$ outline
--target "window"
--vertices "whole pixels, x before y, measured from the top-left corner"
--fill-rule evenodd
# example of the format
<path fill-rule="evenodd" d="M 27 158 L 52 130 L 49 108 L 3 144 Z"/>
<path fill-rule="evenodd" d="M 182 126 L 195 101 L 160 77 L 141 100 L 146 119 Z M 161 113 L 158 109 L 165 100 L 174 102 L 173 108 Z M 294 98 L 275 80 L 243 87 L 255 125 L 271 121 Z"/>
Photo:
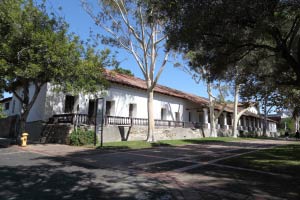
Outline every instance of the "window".
<path fill-rule="evenodd" d="M 227 115 L 227 125 L 232 125 L 232 120 L 231 115 Z"/>
<path fill-rule="evenodd" d="M 74 108 L 75 101 L 75 97 L 74 96 L 66 95 L 65 100 L 65 108 L 64 112 L 67 113 L 72 113 Z"/>
<path fill-rule="evenodd" d="M 180 121 L 180 113 L 179 112 L 175 112 L 175 121 Z"/>
<path fill-rule="evenodd" d="M 75 100 L 74 96 L 66 95 L 65 100 L 65 107 L 64 112 L 67 113 L 72 113 L 73 111 Z"/>
<path fill-rule="evenodd" d="M 88 116 L 91 117 L 95 115 L 95 100 L 91 99 L 89 99 L 88 112 Z"/>
<path fill-rule="evenodd" d="M 112 103 L 111 101 L 106 101 L 106 106 L 105 115 L 110 116 L 111 115 Z"/>
<path fill-rule="evenodd" d="M 203 112 L 199 112 L 199 123 L 204 123 L 204 113 Z"/>
<path fill-rule="evenodd" d="M 10 103 L 8 102 L 6 102 L 4 106 L 5 111 L 6 110 L 9 110 Z"/>
<path fill-rule="evenodd" d="M 136 117 L 136 112 L 137 108 L 136 110 L 136 104 L 129 104 L 129 117 Z"/>
<path fill-rule="evenodd" d="M 161 108 L 161 120 L 166 120 L 166 109 L 165 108 Z"/>
<path fill-rule="evenodd" d="M 191 122 L 191 112 L 188 112 L 188 121 Z"/>
<path fill-rule="evenodd" d="M 210 112 L 208 112 L 208 123 L 210 123 Z"/>

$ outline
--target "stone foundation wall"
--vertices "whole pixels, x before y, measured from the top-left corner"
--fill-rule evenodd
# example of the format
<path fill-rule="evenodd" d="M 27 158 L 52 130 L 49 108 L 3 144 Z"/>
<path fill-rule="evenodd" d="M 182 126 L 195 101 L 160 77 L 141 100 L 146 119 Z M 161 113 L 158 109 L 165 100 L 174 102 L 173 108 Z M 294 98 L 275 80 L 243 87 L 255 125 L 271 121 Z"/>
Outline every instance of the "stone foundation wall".
<path fill-rule="evenodd" d="M 34 122 L 30 122 L 26 123 L 26 129 L 29 135 L 28 136 L 28 140 L 32 142 L 37 142 L 41 139 L 41 135 L 43 131 L 44 127 L 44 125 L 43 121 L 36 121 Z"/>
<path fill-rule="evenodd" d="M 147 136 L 147 127 L 145 126 L 121 127 L 123 126 L 106 126 L 104 127 L 103 138 L 104 142 L 121 141 L 127 141 L 146 140 Z M 176 127 L 174 128 L 156 127 L 154 133 L 157 140 L 164 140 L 183 139 L 187 139 L 198 138 L 207 137 L 209 133 L 207 129 L 201 130 L 203 129 L 196 129 Z M 99 132 L 98 135 L 100 137 Z"/>
<path fill-rule="evenodd" d="M 51 143 L 66 144 L 70 144 L 69 134 L 73 131 L 74 126 L 69 124 L 46 124 L 48 125 L 44 125 L 43 130 L 41 134 L 41 137 L 39 141 L 42 143 Z"/>
<path fill-rule="evenodd" d="M 70 124 L 45 124 L 41 122 L 33 122 L 26 125 L 29 134 L 29 140 L 32 141 L 44 143 L 55 143 L 68 144 L 70 143 L 69 136 L 73 130 L 74 126 Z M 135 126 L 131 127 L 125 126 L 104 126 L 103 133 L 103 142 L 130 141 L 142 140 L 146 140 L 147 136 L 147 126 Z M 164 140 L 187 139 L 191 139 L 198 138 L 209 137 L 209 128 L 194 129 L 190 128 L 172 127 L 156 127 L 154 133 L 157 140 Z M 262 136 L 262 131 L 244 131 L 240 132 L 240 136 L 249 137 Z M 231 129 L 218 129 L 217 133 L 219 137 L 228 137 L 232 136 Z M 94 130 L 94 126 L 81 126 L 81 128 L 88 130 Z M 268 132 L 267 136 L 274 137 L 278 137 L 277 133 L 270 133 Z M 100 133 L 97 133 L 98 138 L 100 139 Z"/>

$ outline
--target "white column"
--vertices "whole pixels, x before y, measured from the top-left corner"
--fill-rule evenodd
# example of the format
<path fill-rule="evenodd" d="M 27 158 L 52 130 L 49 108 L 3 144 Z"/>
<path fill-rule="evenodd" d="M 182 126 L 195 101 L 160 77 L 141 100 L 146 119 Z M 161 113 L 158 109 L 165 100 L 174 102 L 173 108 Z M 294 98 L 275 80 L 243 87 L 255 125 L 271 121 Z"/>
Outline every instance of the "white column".
<path fill-rule="evenodd" d="M 225 112 L 223 112 L 223 122 L 224 124 L 222 125 L 227 125 L 227 113 Z"/>
<path fill-rule="evenodd" d="M 243 118 L 243 127 L 244 131 L 246 129 L 248 129 L 247 124 L 247 120 L 246 116 L 242 116 Z"/>
<path fill-rule="evenodd" d="M 210 125 L 208 119 L 209 119 L 208 108 L 203 108 L 203 119 L 204 117 L 203 121 L 204 125 L 203 123 L 203 127 L 209 129 L 210 127 Z"/>
<path fill-rule="evenodd" d="M 224 129 L 228 129 L 229 128 L 227 122 L 227 113 L 225 112 L 223 112 L 223 121 Z"/>
<path fill-rule="evenodd" d="M 203 122 L 206 124 L 208 124 L 208 109 L 207 108 L 203 108 L 203 118 L 204 116 Z"/>

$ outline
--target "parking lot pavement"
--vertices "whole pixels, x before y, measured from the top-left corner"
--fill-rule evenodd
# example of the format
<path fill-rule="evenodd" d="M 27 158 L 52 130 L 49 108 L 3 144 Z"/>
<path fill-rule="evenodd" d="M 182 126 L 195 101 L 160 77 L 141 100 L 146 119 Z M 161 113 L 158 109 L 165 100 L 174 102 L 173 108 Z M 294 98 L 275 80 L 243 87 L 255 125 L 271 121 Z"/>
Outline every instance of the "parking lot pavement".
<path fill-rule="evenodd" d="M 147 177 L 141 176 L 132 172 L 106 168 L 102 169 L 92 167 L 83 163 L 75 162 L 65 159 L 57 159 L 42 152 L 34 152 L 22 149 L 16 146 L 6 148 L 0 148 L 0 199 L 10 200 L 18 200 L 55 199 L 114 199 L 166 199 L 176 199 L 172 191 L 168 189 L 158 180 Z"/>
<path fill-rule="evenodd" d="M 57 199 L 166 199 L 276 199 L 284 199 L 284 192 L 288 192 L 287 199 L 298 199 L 298 193 L 294 195 L 294 191 L 284 187 L 279 195 L 277 191 L 281 183 L 287 184 L 291 182 L 289 178 L 272 174 L 219 165 L 218 161 L 266 148 L 271 148 L 275 146 L 290 143 L 286 141 L 250 141 L 196 144 L 177 147 L 158 147 L 149 149 L 122 151 L 106 151 L 60 145 L 30 145 L 26 148 L 14 146 L 7 148 L 0 148 L 0 199 Z M 273 178 L 277 183 L 271 182 Z"/>

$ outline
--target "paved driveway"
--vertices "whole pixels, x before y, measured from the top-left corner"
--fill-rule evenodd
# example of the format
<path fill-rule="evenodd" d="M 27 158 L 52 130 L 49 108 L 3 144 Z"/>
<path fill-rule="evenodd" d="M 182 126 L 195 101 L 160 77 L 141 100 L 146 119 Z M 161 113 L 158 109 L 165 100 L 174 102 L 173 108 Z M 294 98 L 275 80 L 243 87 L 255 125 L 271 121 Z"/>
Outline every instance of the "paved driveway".
<path fill-rule="evenodd" d="M 240 155 L 266 148 L 270 148 L 290 142 L 284 141 L 260 140 L 248 141 L 224 143 L 210 143 L 189 145 L 178 147 L 160 147 L 141 150 L 109 151 L 97 150 L 59 145 L 31 145 L 25 149 L 15 146 L 8 148 L 0 148 L 0 199 L 133 199 L 264 199 L 299 199 L 299 194 L 294 192 L 297 188 L 289 190 L 278 192 L 282 184 L 288 184 L 293 181 L 293 177 L 236 167 L 232 167 L 220 164 L 220 161 Z"/>

